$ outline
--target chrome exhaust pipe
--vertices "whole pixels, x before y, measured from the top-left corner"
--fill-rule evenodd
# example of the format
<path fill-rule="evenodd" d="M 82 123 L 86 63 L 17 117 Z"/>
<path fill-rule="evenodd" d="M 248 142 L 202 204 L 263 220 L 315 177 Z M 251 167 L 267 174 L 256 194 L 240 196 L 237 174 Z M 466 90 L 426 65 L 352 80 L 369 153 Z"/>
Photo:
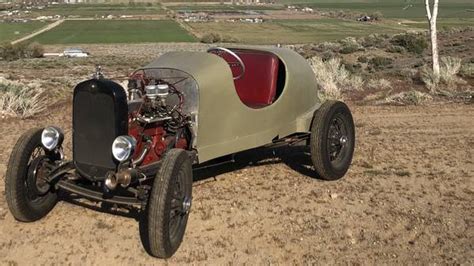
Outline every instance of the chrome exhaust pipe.
<path fill-rule="evenodd" d="M 109 190 L 115 190 L 119 184 L 124 188 L 128 187 L 131 183 L 138 179 L 139 174 L 138 174 L 137 170 L 130 168 L 129 169 L 125 169 L 120 171 L 116 173 L 109 172 L 106 177 L 104 184 Z"/>
<path fill-rule="evenodd" d="M 106 178 L 104 183 L 105 187 L 109 190 L 115 190 L 118 184 L 118 182 L 115 174 L 111 172 L 109 172 L 108 174 L 107 172 Z"/>

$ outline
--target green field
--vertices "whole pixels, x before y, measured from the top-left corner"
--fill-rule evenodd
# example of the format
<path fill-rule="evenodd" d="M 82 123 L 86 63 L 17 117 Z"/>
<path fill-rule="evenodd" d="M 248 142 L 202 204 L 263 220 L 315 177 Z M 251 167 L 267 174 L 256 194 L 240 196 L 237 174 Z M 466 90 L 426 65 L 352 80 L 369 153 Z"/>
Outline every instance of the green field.
<path fill-rule="evenodd" d="M 94 20 L 86 21 L 67 21 L 55 28 L 49 31 L 35 37 L 34 40 L 44 44 L 70 44 L 93 43 L 133 43 L 156 42 L 191 42 L 195 39 L 190 35 L 174 21 L 168 20 Z"/>
<path fill-rule="evenodd" d="M 240 11 L 256 11 L 275 10 L 279 10 L 286 8 L 282 5 L 239 5 L 221 4 L 205 5 L 201 4 L 197 5 L 193 5 L 188 3 L 184 3 L 183 5 L 178 5 L 168 6 L 168 8 L 177 11 L 223 11 L 230 12 L 235 11 L 233 12 Z"/>
<path fill-rule="evenodd" d="M 48 24 L 44 22 L 34 21 L 35 22 L 19 23 L 11 23 L 1 22 L 0 25 L 0 43 L 13 40 L 18 39 L 43 27 L 47 25 Z"/>
<path fill-rule="evenodd" d="M 134 5 L 126 4 L 59 4 L 57 5 L 51 5 L 42 10 L 33 10 L 30 16 L 34 17 L 39 16 L 52 16 L 56 15 L 67 16 L 90 17 L 98 17 L 110 15 L 118 16 L 123 15 L 150 15 L 165 14 L 160 4 L 132 4 Z"/>
<path fill-rule="evenodd" d="M 367 13 L 379 11 L 387 18 L 425 18 L 425 7 L 422 0 L 339 0 L 330 1 L 328 0 L 283 0 L 282 3 L 298 5 L 299 6 L 306 6 L 325 11 L 334 10 L 345 10 L 354 12 Z M 439 8 L 439 18 L 474 18 L 474 1 L 470 0 L 451 0 L 447 1 L 440 1 Z"/>
<path fill-rule="evenodd" d="M 470 27 L 474 26 L 474 18 L 445 18 L 443 19 L 439 19 L 437 23 L 437 26 L 438 30 L 442 30 L 452 28 L 461 28 Z M 403 25 L 406 25 L 413 28 L 426 29 L 427 29 L 427 24 L 426 19 L 418 19 L 416 20 L 411 20 L 408 22 L 403 22 Z"/>
<path fill-rule="evenodd" d="M 190 27 L 195 31 L 202 35 L 206 33 L 213 32 L 224 34 L 235 37 L 241 42 L 253 44 L 273 44 L 280 43 L 284 44 L 293 43 L 304 43 L 330 41 L 342 39 L 351 36 L 355 37 L 364 36 L 374 33 L 397 33 L 412 29 L 407 26 L 399 25 L 395 22 L 379 23 L 362 23 L 351 21 L 335 19 L 317 19 L 315 20 L 276 20 L 269 22 L 259 24 L 241 23 L 216 22 L 208 23 L 189 23 Z"/>

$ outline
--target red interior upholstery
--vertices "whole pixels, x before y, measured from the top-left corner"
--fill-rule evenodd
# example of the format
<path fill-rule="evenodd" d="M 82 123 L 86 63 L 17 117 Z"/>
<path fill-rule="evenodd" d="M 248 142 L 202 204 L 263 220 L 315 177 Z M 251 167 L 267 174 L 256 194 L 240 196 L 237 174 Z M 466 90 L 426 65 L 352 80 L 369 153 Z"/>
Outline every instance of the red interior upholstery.
<path fill-rule="evenodd" d="M 242 102 L 248 106 L 254 108 L 261 108 L 271 104 L 275 100 L 277 84 L 279 61 L 278 57 L 273 54 L 266 52 L 251 50 L 241 50 L 235 49 L 234 52 L 241 58 L 245 65 L 246 71 L 242 78 L 234 81 L 237 92 Z M 231 67 L 233 75 L 236 76 L 242 74 L 240 66 L 234 64 Z M 228 62 L 237 62 L 231 55 L 224 53 L 225 54 L 219 54 Z"/>

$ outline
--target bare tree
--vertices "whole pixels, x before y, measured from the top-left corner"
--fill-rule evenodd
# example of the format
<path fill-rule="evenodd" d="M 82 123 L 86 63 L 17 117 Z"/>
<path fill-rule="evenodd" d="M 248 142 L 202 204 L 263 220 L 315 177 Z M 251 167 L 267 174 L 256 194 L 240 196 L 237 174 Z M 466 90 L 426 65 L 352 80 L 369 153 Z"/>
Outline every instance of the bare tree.
<path fill-rule="evenodd" d="M 439 57 L 438 51 L 437 30 L 437 26 L 438 6 L 439 0 L 434 0 L 433 6 L 431 8 L 430 1 L 431 0 L 425 0 L 425 4 L 427 16 L 429 24 L 429 28 L 431 40 L 432 56 L 432 61 L 433 65 L 432 65 L 434 77 L 438 78 L 440 74 Z"/>

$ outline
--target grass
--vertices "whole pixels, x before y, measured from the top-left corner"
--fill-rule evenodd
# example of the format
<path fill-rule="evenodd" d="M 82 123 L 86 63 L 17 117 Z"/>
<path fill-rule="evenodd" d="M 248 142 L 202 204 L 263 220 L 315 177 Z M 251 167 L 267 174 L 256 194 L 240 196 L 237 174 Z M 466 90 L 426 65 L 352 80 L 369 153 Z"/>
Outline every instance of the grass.
<path fill-rule="evenodd" d="M 46 109 L 46 100 L 43 94 L 43 91 L 38 84 L 28 84 L 26 85 L 22 83 L 8 80 L 0 76 L 0 116 L 16 116 L 25 118 L 30 117 Z"/>
<path fill-rule="evenodd" d="M 437 26 L 439 30 L 442 30 L 446 28 L 466 27 L 473 26 L 474 24 L 474 18 L 440 18 L 442 19 L 438 19 Z M 403 22 L 403 25 L 406 25 L 413 28 L 427 29 L 428 25 L 426 19 L 415 19 L 417 20 L 412 20 L 408 22 Z"/>
<path fill-rule="evenodd" d="M 121 15 L 149 15 L 164 14 L 164 11 L 159 4 L 136 4 L 132 5 L 128 4 L 61 4 L 57 5 L 51 5 L 42 10 L 33 10 L 31 14 L 32 17 L 41 16 L 52 16 L 56 15 L 67 16 L 92 17 L 98 17 L 110 15 L 120 16 Z"/>
<path fill-rule="evenodd" d="M 0 25 L 0 43 L 10 41 L 17 39 L 18 39 L 35 31 L 47 25 L 48 24 L 44 22 L 34 21 L 35 22 L 19 23 L 13 23 L 1 22 Z"/>
<path fill-rule="evenodd" d="M 364 13 L 378 11 L 383 13 L 384 17 L 391 18 L 425 18 L 425 8 L 422 0 L 413 0 L 409 1 L 401 0 L 336 0 L 332 1 L 328 0 L 282 0 L 281 3 L 292 4 L 311 7 L 324 10 L 346 10 Z M 439 16 L 441 18 L 472 18 L 474 15 L 474 3 L 470 0 L 451 0 L 447 1 L 440 1 L 439 7 L 440 11 Z"/>
<path fill-rule="evenodd" d="M 168 8 L 173 10 L 180 11 L 254 11 L 277 10 L 281 10 L 285 8 L 283 5 L 241 5 L 219 4 L 214 4 L 210 5 L 206 4 L 205 5 L 201 4 L 196 5 L 196 4 L 192 5 L 192 4 L 187 3 L 183 5 L 177 5 L 169 6 Z"/>
<path fill-rule="evenodd" d="M 203 35 L 210 32 L 225 34 L 232 36 L 242 42 L 252 44 L 273 44 L 280 43 L 284 44 L 291 43 L 305 43 L 337 40 L 345 38 L 350 36 L 355 37 L 363 36 L 375 33 L 396 33 L 406 31 L 409 27 L 402 27 L 395 23 L 381 23 L 373 24 L 351 21 L 335 19 L 318 19 L 314 20 L 276 20 L 259 24 L 221 22 L 217 23 L 213 22 L 207 23 L 189 23 L 190 27 L 199 35 Z"/>
<path fill-rule="evenodd" d="M 133 43 L 156 42 L 193 42 L 194 38 L 190 35 L 174 21 L 168 20 L 101 20 L 97 21 L 67 21 L 52 30 L 39 35 L 33 40 L 43 44 L 69 44 L 102 43 Z"/>

